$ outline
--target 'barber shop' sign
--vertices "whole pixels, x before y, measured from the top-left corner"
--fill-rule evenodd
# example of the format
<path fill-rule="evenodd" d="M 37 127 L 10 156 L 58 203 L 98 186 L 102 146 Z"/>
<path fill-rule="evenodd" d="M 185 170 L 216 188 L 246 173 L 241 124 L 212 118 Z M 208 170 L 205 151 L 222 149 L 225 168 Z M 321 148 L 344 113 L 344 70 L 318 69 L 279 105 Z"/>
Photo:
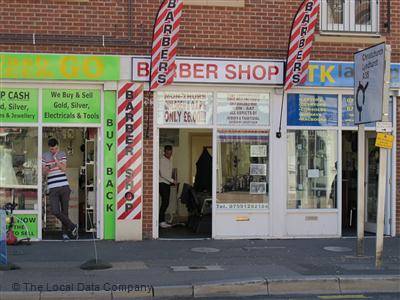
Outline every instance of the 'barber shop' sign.
<path fill-rule="evenodd" d="M 143 138 L 143 84 L 125 83 L 119 88 L 118 93 L 117 113 L 118 117 L 117 122 L 117 214 L 117 220 L 140 220 L 142 217 L 142 188 Z"/>

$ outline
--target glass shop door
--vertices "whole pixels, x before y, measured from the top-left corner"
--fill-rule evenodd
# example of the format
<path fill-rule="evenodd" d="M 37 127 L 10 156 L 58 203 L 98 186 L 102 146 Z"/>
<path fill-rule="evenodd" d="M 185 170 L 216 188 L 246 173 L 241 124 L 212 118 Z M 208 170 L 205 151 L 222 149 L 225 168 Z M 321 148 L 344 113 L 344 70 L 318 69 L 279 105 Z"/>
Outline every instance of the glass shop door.
<path fill-rule="evenodd" d="M 376 233 L 377 208 L 378 194 L 379 165 L 379 148 L 375 146 L 376 132 L 366 132 L 366 155 L 365 178 L 366 185 L 365 192 L 365 231 Z M 387 178 L 386 187 L 385 212 L 385 221 L 384 234 L 390 234 L 390 226 L 389 222 L 390 214 L 390 193 L 391 191 L 389 181 Z M 388 154 L 388 174 L 391 174 L 390 154 Z"/>

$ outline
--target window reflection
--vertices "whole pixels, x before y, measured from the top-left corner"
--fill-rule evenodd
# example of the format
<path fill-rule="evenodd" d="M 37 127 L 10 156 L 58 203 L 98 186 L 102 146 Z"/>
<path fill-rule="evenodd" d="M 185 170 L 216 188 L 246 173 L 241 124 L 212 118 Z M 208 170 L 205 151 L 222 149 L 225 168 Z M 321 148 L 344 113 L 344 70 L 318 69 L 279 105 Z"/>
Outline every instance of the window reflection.
<path fill-rule="evenodd" d="M 343 24 L 344 20 L 343 13 L 344 15 L 344 0 L 329 0 L 327 1 L 328 13 L 328 23 L 331 24 Z"/>
<path fill-rule="evenodd" d="M 220 130 L 218 133 L 218 164 L 217 183 L 217 208 L 267 208 L 268 204 L 268 195 L 269 191 L 268 184 L 268 161 L 269 133 L 266 131 L 238 131 Z"/>
<path fill-rule="evenodd" d="M 295 208 L 300 209 L 333 208 L 337 208 L 337 197 L 336 192 L 337 188 L 337 135 L 336 131 L 308 130 L 293 130 L 288 132 L 288 208 L 292 209 Z"/>
<path fill-rule="evenodd" d="M 370 0 L 356 0 L 355 5 L 355 24 L 360 25 L 371 25 L 371 5 Z"/>

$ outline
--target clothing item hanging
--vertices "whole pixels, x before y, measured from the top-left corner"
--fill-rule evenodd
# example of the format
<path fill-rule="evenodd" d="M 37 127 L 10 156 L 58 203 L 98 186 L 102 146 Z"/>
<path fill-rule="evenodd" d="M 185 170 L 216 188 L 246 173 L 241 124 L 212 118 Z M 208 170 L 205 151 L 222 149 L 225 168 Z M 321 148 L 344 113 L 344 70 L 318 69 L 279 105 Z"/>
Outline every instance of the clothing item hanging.
<path fill-rule="evenodd" d="M 18 181 L 12 165 L 12 154 L 11 156 L 12 149 L 5 148 L 4 146 L 0 146 L 0 185 L 4 186 L 5 185 L 17 185 Z"/>
<path fill-rule="evenodd" d="M 204 146 L 203 151 L 198 160 L 196 163 L 196 173 L 195 177 L 194 188 L 196 192 L 206 192 L 211 195 L 212 189 L 212 157 L 209 153 L 206 147 L 205 148 Z"/>

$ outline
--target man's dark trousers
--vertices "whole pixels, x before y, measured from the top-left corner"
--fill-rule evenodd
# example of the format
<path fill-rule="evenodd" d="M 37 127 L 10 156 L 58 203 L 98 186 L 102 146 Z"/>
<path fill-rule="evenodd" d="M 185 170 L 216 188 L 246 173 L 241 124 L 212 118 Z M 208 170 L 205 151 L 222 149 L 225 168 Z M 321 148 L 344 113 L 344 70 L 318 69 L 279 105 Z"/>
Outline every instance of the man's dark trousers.
<path fill-rule="evenodd" d="M 159 183 L 159 193 L 161 197 L 161 203 L 159 215 L 159 223 L 164 222 L 165 220 L 165 213 L 169 205 L 170 195 L 170 184 L 164 183 Z"/>

